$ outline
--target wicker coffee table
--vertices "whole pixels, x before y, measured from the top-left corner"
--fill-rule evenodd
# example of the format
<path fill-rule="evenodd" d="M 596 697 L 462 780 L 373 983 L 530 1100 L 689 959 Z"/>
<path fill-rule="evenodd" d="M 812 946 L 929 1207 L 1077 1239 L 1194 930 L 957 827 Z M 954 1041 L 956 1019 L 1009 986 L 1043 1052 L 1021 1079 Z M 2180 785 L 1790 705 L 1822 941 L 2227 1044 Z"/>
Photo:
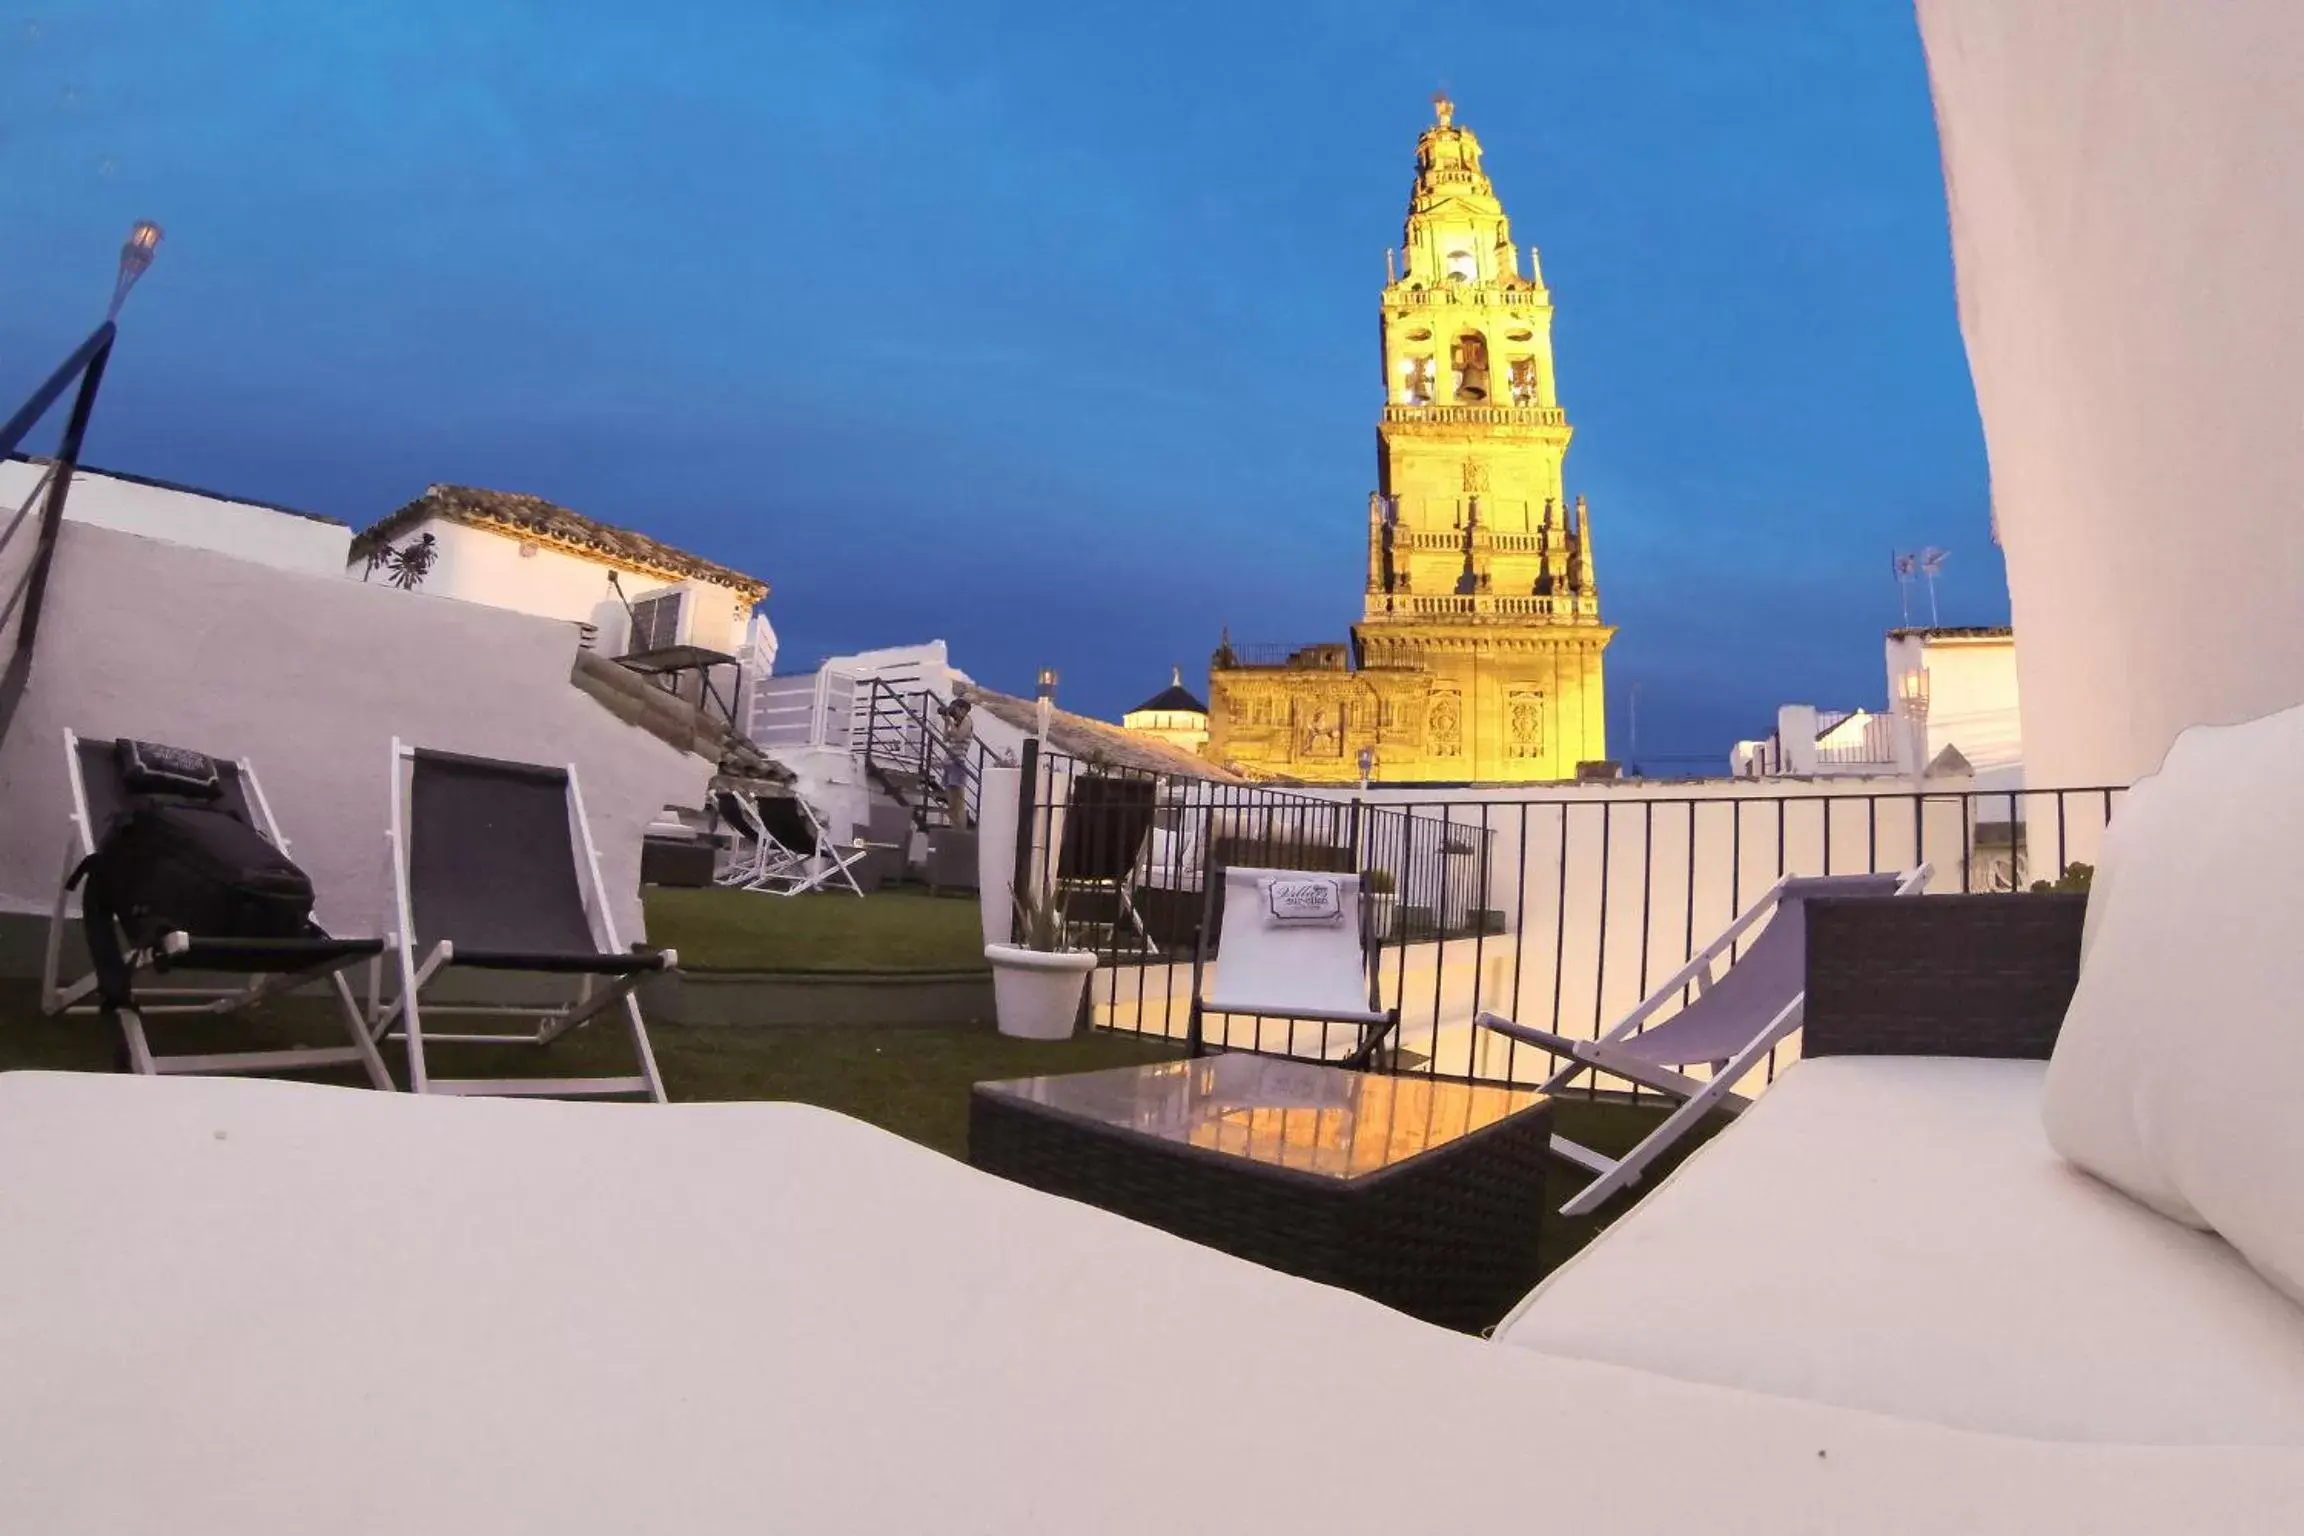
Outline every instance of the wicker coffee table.
<path fill-rule="evenodd" d="M 1349 1071 L 1316 1064 L 1238 1053 L 1143 1067 L 979 1083 L 971 1102 L 970 1159 L 975 1166 L 1048 1192 L 1080 1200 L 1270 1267 L 1349 1290 L 1443 1326 L 1474 1332 L 1494 1324 L 1537 1280 L 1550 1129 L 1549 1101 L 1534 1092 Z"/>

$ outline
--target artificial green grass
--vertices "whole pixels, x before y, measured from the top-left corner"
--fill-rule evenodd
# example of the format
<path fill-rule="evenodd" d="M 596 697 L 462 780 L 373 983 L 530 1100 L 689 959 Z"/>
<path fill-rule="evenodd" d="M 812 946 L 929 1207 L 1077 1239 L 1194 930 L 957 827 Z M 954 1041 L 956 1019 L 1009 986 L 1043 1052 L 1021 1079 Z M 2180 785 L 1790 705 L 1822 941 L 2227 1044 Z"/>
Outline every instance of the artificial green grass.
<path fill-rule="evenodd" d="M 915 890 L 885 889 L 861 900 L 848 891 L 785 897 L 722 888 L 684 889 L 650 887 L 644 893 L 649 942 L 677 950 L 683 970 L 706 972 L 945 972 L 986 970 L 979 905 L 973 894 L 934 897 Z"/>
<path fill-rule="evenodd" d="M 976 1081 L 1102 1069 L 1174 1059 L 1181 1054 L 1175 1041 L 1095 1031 L 1057 1042 L 1022 1041 L 978 1027 L 764 1026 L 686 1026 L 658 1023 L 649 1031 L 667 1091 L 675 1101 L 796 1100 L 844 1113 L 956 1158 L 966 1157 L 969 1091 Z M 29 986 L 0 988 L 0 1069 L 112 1070 L 118 1057 L 117 1038 L 93 1017 L 41 1018 Z M 596 1022 L 548 1048 L 436 1046 L 429 1055 L 436 1074 L 484 1076 L 621 1074 L 632 1070 L 627 1034 L 612 1017 Z M 150 1026 L 155 1047 L 167 1053 L 214 1049 L 257 1049 L 340 1040 L 308 1003 L 300 1000 L 239 1019 L 157 1019 Z M 1556 1210 L 1587 1178 L 1580 1169 L 1555 1161 L 1549 1175 L 1542 1252 L 1547 1272 L 1581 1249 L 1726 1121 L 1715 1115 L 1651 1169 L 1650 1177 L 1585 1218 L 1562 1218 Z M 1570 1095 L 1554 1102 L 1554 1130 L 1612 1156 L 1633 1146 L 1667 1111 L 1650 1104 L 1634 1106 Z M 388 1043 L 384 1056 L 404 1088 L 403 1053 Z M 313 1080 L 360 1084 L 356 1070 L 309 1075 Z"/>

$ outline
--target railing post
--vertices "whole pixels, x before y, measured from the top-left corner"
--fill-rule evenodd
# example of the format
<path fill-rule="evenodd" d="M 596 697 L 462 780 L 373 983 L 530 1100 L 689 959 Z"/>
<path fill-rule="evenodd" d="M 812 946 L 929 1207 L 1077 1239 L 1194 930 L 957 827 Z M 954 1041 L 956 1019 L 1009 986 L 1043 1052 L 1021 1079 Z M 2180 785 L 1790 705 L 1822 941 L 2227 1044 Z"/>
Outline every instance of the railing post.
<path fill-rule="evenodd" d="M 1031 882 L 1031 862 L 1037 779 L 1039 760 L 1039 740 L 1029 736 L 1023 742 L 1018 790 L 1016 840 L 1012 890 L 1020 896 L 1029 891 L 1035 904 L 1040 894 Z M 1010 920 L 1012 942 L 1022 942 L 1021 915 L 1012 905 Z"/>

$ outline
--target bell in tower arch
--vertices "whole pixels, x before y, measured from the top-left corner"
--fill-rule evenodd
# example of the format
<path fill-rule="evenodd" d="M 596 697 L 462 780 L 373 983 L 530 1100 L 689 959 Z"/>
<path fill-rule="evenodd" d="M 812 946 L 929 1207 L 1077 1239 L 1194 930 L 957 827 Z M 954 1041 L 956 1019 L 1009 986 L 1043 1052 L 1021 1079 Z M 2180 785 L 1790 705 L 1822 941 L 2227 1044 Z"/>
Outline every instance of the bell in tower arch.
<path fill-rule="evenodd" d="M 1475 332 L 1466 332 L 1452 344 L 1451 355 L 1455 400 L 1472 403 L 1485 401 L 1488 396 L 1488 358 L 1485 338 Z"/>

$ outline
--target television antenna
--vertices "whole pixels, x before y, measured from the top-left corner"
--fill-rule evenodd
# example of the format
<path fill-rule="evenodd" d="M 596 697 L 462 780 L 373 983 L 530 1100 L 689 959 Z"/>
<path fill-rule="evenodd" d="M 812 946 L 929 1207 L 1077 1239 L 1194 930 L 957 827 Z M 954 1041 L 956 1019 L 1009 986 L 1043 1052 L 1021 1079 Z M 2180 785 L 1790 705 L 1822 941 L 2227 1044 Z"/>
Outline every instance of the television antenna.
<path fill-rule="evenodd" d="M 1911 628 L 1911 584 L 1918 571 L 1918 555 L 1897 551 L 1892 554 L 1893 572 L 1899 588 L 1901 611 L 1901 625 L 1905 628 Z"/>
<path fill-rule="evenodd" d="M 1917 552 L 1917 561 L 1920 574 L 1926 584 L 1929 600 L 1931 627 L 1937 627 L 1940 623 L 1937 609 L 1935 581 L 1949 555 L 1949 550 L 1935 547 L 1926 547 Z"/>

